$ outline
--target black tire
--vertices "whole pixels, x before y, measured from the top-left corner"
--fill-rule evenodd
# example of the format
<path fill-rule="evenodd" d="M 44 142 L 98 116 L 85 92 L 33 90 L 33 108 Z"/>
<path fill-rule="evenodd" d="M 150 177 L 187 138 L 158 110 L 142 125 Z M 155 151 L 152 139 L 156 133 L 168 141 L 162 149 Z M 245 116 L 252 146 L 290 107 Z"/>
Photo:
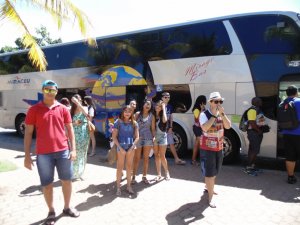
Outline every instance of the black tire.
<path fill-rule="evenodd" d="M 184 130 L 177 124 L 173 123 L 173 134 L 175 145 L 174 143 L 176 151 L 179 157 L 183 157 L 186 156 L 187 152 L 187 138 Z M 170 149 L 169 145 L 167 148 L 167 150 L 168 156 L 172 155 Z"/>
<path fill-rule="evenodd" d="M 237 161 L 239 158 L 239 153 L 240 145 L 236 134 L 231 130 L 225 130 L 224 138 L 224 142 L 223 146 L 224 146 L 223 150 L 224 156 L 223 163 L 226 164 L 231 164 L 237 162 Z"/>
<path fill-rule="evenodd" d="M 16 131 L 19 136 L 24 137 L 25 133 L 25 115 L 21 115 L 17 117 L 15 124 Z"/>

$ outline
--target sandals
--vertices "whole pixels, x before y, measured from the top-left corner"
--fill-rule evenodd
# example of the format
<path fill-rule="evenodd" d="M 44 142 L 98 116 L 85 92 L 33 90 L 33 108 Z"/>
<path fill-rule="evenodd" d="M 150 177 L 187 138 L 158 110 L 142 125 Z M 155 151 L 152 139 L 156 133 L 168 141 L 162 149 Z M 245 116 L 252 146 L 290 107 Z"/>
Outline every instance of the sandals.
<path fill-rule="evenodd" d="M 170 175 L 169 172 L 166 172 L 165 179 L 167 181 L 171 180 L 170 179 Z"/>
<path fill-rule="evenodd" d="M 142 179 L 142 180 L 145 184 L 149 184 L 149 182 L 146 177 L 147 176 L 143 176 Z"/>
<path fill-rule="evenodd" d="M 54 210 L 53 212 L 49 212 L 47 217 L 45 221 L 45 224 L 48 225 L 54 225 L 56 221 L 56 216 Z"/>
<path fill-rule="evenodd" d="M 129 194 L 134 194 L 134 192 L 132 188 L 130 186 L 129 188 L 128 186 L 127 191 Z"/>
<path fill-rule="evenodd" d="M 74 208 L 69 208 L 67 209 L 63 209 L 63 214 L 64 214 L 71 217 L 79 217 L 80 215 L 80 213 Z"/>
<path fill-rule="evenodd" d="M 131 182 L 132 186 L 133 185 L 137 183 L 135 179 L 135 176 L 133 176 Z"/>
<path fill-rule="evenodd" d="M 177 165 L 185 165 L 186 163 L 186 162 L 180 159 L 174 163 Z"/>
<path fill-rule="evenodd" d="M 213 201 L 209 201 L 211 202 L 208 202 L 209 207 L 214 208 L 216 208 L 216 206 L 214 202 Z"/>
<path fill-rule="evenodd" d="M 191 164 L 195 166 L 199 166 L 200 165 L 196 160 L 192 160 L 191 163 Z"/>
<path fill-rule="evenodd" d="M 94 153 L 90 153 L 89 156 L 90 157 L 92 157 L 96 155 L 95 151 Z"/>
<path fill-rule="evenodd" d="M 116 194 L 117 196 L 121 196 L 121 189 L 119 188 L 117 188 Z"/>
<path fill-rule="evenodd" d="M 158 175 L 155 179 L 156 183 L 157 182 L 162 180 L 162 176 L 160 175 Z"/>
<path fill-rule="evenodd" d="M 205 187 L 204 192 L 204 193 L 208 193 L 208 191 Z M 214 192 L 213 193 L 214 195 L 218 195 L 218 193 Z"/>

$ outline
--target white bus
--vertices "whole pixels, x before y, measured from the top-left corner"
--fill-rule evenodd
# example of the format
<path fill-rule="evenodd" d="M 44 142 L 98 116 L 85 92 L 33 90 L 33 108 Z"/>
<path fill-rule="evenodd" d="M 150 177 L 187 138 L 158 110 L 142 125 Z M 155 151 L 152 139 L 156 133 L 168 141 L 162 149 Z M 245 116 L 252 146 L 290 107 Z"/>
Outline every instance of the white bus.
<path fill-rule="evenodd" d="M 145 97 L 159 99 L 162 91 L 168 91 L 171 95 L 171 103 L 174 108 L 174 136 L 178 153 L 183 154 L 192 149 L 194 138 L 192 130 L 193 120 L 192 108 L 196 98 L 200 95 L 208 96 L 211 91 L 219 91 L 225 98 L 224 107 L 233 124 L 231 129 L 225 131 L 225 141 L 224 146 L 225 162 L 230 162 L 236 159 L 239 154 L 247 152 L 247 140 L 244 133 L 238 129 L 238 123 L 243 111 L 249 107 L 254 96 L 262 97 L 263 103 L 263 110 L 271 127 L 271 131 L 264 136 L 260 156 L 275 158 L 284 156 L 282 151 L 281 136 L 277 129 L 276 114 L 277 106 L 283 96 L 286 85 L 295 84 L 300 87 L 300 15 L 293 12 L 261 12 L 259 13 L 243 14 L 191 22 L 97 38 L 98 48 L 91 48 L 82 42 L 65 43 L 43 48 L 48 62 L 47 72 L 36 72 L 27 60 L 26 51 L 4 54 L 0 55 L 0 96 L 0 127 L 15 128 L 19 134 L 23 134 L 23 123 L 28 107 L 41 99 L 41 82 L 46 79 L 54 79 L 60 87 L 58 99 L 65 96 L 69 97 L 76 92 L 82 95 L 91 95 L 97 107 L 96 125 L 99 132 L 108 135 L 108 122 L 114 119 L 130 98 L 136 98 L 140 106 Z"/>

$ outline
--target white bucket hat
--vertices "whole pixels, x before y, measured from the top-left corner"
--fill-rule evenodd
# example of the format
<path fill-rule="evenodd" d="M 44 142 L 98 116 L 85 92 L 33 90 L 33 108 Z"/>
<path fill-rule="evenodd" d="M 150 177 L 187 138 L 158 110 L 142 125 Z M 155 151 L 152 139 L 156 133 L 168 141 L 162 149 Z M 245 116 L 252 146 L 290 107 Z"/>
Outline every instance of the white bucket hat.
<path fill-rule="evenodd" d="M 210 93 L 209 97 L 209 101 L 212 100 L 216 99 L 220 99 L 224 101 L 224 98 L 222 98 L 219 92 L 213 92 L 211 93 Z"/>

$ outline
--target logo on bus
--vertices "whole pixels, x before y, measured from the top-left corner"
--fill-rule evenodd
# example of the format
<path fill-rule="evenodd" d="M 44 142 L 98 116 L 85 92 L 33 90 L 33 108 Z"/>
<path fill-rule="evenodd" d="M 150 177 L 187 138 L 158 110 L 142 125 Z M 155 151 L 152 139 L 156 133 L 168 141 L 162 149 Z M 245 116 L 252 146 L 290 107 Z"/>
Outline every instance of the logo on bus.
<path fill-rule="evenodd" d="M 25 84 L 25 85 L 30 83 L 30 79 L 29 78 L 23 79 L 25 78 L 21 78 L 17 76 L 13 79 L 9 80 L 8 79 L 8 84 Z"/>
<path fill-rule="evenodd" d="M 192 81 L 205 74 L 206 74 L 207 70 L 206 70 L 213 60 L 213 58 L 211 58 L 209 59 L 199 63 L 195 63 L 188 67 L 185 72 L 185 76 L 189 76 L 190 77 L 190 81 Z"/>
<path fill-rule="evenodd" d="M 300 61 L 298 60 L 296 61 L 289 61 L 288 66 L 291 67 L 299 67 L 300 65 Z"/>

